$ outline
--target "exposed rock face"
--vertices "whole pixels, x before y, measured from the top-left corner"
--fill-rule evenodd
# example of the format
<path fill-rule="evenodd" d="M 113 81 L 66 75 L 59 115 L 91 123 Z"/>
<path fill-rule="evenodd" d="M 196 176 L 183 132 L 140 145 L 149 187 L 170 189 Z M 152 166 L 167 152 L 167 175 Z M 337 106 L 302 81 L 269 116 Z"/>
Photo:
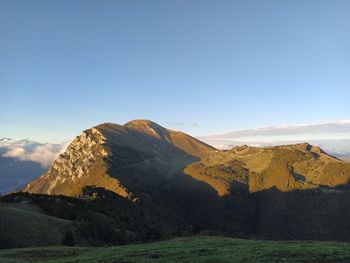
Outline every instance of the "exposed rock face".
<path fill-rule="evenodd" d="M 128 196 L 128 192 L 120 183 L 117 179 L 108 176 L 105 159 L 112 154 L 104 144 L 106 139 L 95 127 L 85 131 L 80 135 L 70 144 L 65 153 L 61 154 L 49 170 L 49 171 L 28 185 L 24 190 L 31 193 L 40 193 L 52 195 L 57 195 L 78 196 L 85 186 L 93 185 L 98 187 L 102 187 L 108 190 L 115 192 L 124 197 Z"/>

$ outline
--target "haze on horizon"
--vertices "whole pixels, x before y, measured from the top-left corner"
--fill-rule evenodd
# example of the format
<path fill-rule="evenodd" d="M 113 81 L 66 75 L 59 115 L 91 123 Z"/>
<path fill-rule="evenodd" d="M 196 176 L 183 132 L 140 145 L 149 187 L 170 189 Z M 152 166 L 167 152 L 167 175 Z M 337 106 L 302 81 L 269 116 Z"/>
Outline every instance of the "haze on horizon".
<path fill-rule="evenodd" d="M 0 3 L 0 33 L 2 37 L 0 44 L 0 124 L 0 137 L 27 138 L 42 142 L 60 142 L 70 140 L 83 130 L 104 122 L 124 123 L 133 119 L 149 119 L 171 129 L 178 130 L 197 136 L 287 124 L 310 124 L 322 121 L 350 120 L 350 114 L 350 49 L 349 18 L 350 1 L 254 1 L 175 1 L 150 1 L 144 2 L 122 1 L 36 1 L 4 0 Z"/>

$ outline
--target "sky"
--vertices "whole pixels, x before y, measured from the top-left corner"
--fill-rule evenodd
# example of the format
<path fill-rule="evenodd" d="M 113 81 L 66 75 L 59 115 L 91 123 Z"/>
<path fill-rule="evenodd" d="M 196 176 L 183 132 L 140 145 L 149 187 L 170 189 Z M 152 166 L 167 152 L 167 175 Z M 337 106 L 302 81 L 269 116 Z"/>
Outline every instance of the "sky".
<path fill-rule="evenodd" d="M 59 142 L 70 140 L 83 130 L 104 122 L 124 123 L 133 119 L 149 119 L 169 128 L 184 131 L 196 136 L 267 126 L 350 119 L 350 0 L 277 0 L 185 1 L 81 0 L 40 1 L 34 0 L 0 0 L 0 137 L 27 138 L 43 142 Z"/>

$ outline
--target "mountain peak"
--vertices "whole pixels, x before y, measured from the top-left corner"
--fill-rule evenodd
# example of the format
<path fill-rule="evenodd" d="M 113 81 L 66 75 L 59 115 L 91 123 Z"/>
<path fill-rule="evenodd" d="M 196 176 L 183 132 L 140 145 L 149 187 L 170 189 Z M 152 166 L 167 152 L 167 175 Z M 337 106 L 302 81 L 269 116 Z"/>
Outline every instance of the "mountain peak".
<path fill-rule="evenodd" d="M 167 129 L 161 126 L 156 123 L 149 120 L 137 119 L 139 120 L 134 120 L 130 121 L 123 125 L 125 127 L 134 129 L 139 131 L 144 132 L 154 137 L 156 137 L 160 139 L 164 139 L 168 141 L 169 141 L 169 133 Z"/>
<path fill-rule="evenodd" d="M 134 119 L 136 120 L 132 120 L 124 124 L 124 126 L 128 127 L 131 126 L 156 126 L 161 127 L 161 126 L 154 122 L 146 119 Z"/>
<path fill-rule="evenodd" d="M 159 130 L 166 131 L 167 129 L 163 127 L 156 123 L 149 120 L 140 119 L 136 119 L 128 122 L 123 125 L 125 127 L 137 129 L 144 128 L 148 129 Z"/>
<path fill-rule="evenodd" d="M 325 153 L 325 151 L 318 146 L 312 145 L 306 142 L 302 143 L 301 143 L 285 145 L 286 147 L 290 147 L 297 150 L 307 152 L 321 153 Z M 283 147 L 283 144 L 282 146 L 279 147 Z M 279 146 L 274 146 L 277 147 Z"/>

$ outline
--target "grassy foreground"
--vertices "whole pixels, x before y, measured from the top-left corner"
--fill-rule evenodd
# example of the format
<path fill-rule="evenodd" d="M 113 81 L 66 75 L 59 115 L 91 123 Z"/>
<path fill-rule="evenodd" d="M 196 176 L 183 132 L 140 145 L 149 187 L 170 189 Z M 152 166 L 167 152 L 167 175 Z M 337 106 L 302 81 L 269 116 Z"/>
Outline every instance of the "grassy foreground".
<path fill-rule="evenodd" d="M 194 237 L 178 238 L 161 242 L 132 245 L 99 248 L 61 247 L 53 247 L 31 248 L 0 250 L 0 262 L 102 262 L 129 263 L 133 262 L 137 263 L 148 262 L 216 262 L 257 262 L 261 263 L 282 262 L 311 262 L 315 263 L 350 262 L 350 243 L 338 242 L 308 242 L 264 241 L 248 240 L 219 237 L 196 236 Z"/>

